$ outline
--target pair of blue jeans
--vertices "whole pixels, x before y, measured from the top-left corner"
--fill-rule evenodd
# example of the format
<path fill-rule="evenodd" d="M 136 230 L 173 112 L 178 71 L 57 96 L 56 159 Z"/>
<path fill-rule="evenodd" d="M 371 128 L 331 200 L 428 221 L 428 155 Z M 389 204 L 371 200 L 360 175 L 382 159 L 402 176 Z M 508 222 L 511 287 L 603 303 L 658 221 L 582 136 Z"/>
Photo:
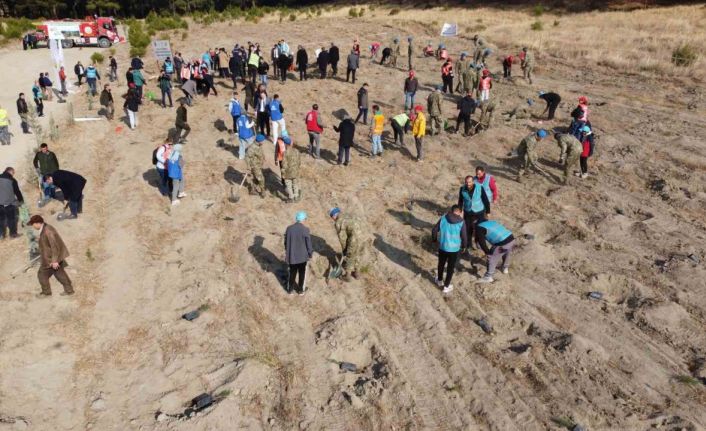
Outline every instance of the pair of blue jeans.
<path fill-rule="evenodd" d="M 411 110 L 414 104 L 414 99 L 416 92 L 405 92 L 405 109 L 409 110 L 410 108 Z"/>
<path fill-rule="evenodd" d="M 372 154 L 375 155 L 381 155 L 383 151 L 383 148 L 381 144 L 381 135 L 377 135 L 373 134 L 372 137 Z"/>

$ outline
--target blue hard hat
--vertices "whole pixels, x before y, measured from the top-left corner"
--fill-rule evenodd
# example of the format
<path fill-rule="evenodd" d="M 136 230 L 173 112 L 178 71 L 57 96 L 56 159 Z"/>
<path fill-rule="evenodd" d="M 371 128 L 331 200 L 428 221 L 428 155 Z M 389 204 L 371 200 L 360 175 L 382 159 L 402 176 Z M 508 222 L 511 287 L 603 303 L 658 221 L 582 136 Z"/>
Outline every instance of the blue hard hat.
<path fill-rule="evenodd" d="M 587 125 L 585 125 L 580 128 L 580 130 L 581 132 L 586 133 L 591 133 L 591 130 L 589 126 Z"/>
<path fill-rule="evenodd" d="M 297 222 L 301 222 L 307 219 L 307 213 L 304 211 L 299 211 L 298 213 L 297 211 L 295 218 Z"/>
<path fill-rule="evenodd" d="M 289 136 L 285 136 L 282 138 L 285 145 L 291 145 L 292 141 L 290 137 Z"/>
<path fill-rule="evenodd" d="M 258 134 L 256 137 L 256 142 L 262 142 L 266 140 L 266 137 L 262 134 Z"/>
<path fill-rule="evenodd" d="M 330 217 L 334 217 L 335 216 L 341 212 L 340 208 L 336 207 L 334 207 L 329 211 L 329 215 Z"/>
<path fill-rule="evenodd" d="M 541 129 L 537 131 L 536 135 L 540 138 L 545 138 L 547 135 L 547 131 L 545 129 Z"/>

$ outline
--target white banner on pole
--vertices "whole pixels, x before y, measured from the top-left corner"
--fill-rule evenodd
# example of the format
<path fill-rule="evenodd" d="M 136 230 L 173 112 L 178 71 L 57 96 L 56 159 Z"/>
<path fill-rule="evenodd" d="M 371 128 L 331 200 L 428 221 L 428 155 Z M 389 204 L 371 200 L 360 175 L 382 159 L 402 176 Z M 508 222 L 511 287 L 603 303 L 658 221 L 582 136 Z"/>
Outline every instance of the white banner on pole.
<path fill-rule="evenodd" d="M 170 42 L 167 40 L 156 40 L 152 42 L 152 45 L 155 57 L 160 61 L 164 61 L 168 57 L 172 57 L 171 49 L 170 46 Z"/>
<path fill-rule="evenodd" d="M 64 64 L 63 48 L 62 45 L 61 40 L 55 39 L 50 39 L 49 42 L 50 52 L 53 60 L 54 72 L 55 72 L 53 78 L 56 88 L 60 88 L 59 70 Z"/>
<path fill-rule="evenodd" d="M 440 35 L 444 37 L 452 37 L 457 36 L 457 24 L 455 23 L 444 23 Z"/>

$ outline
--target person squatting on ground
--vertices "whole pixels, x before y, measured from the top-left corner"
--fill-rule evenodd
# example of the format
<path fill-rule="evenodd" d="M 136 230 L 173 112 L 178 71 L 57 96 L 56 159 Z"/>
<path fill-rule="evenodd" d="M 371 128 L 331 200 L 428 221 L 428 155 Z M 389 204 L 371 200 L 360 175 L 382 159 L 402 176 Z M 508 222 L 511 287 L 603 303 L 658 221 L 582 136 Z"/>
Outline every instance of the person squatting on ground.
<path fill-rule="evenodd" d="M 263 170 L 264 156 L 264 152 L 262 148 L 262 143 L 267 139 L 263 134 L 258 134 L 255 139 L 255 143 L 248 148 L 245 158 L 246 163 L 250 169 L 253 180 L 253 191 L 259 194 L 261 198 L 265 198 L 265 182 Z"/>
<path fill-rule="evenodd" d="M 443 293 L 450 293 L 453 289 L 452 280 L 456 263 L 461 252 L 467 248 L 468 242 L 467 231 L 464 226 L 465 224 L 464 220 L 461 216 L 461 209 L 458 205 L 454 205 L 451 210 L 446 215 L 442 216 L 432 230 L 432 241 L 439 243 L 437 273 L 436 281 L 438 286 L 443 289 Z"/>
<path fill-rule="evenodd" d="M 5 238 L 5 230 L 8 230 L 10 238 L 14 238 L 18 237 L 17 222 L 18 207 L 24 204 L 24 199 L 17 181 L 14 177 L 16 171 L 11 167 L 7 167 L 0 176 L 0 239 Z"/>
<path fill-rule="evenodd" d="M 350 162 L 350 148 L 354 145 L 355 128 L 355 124 L 348 113 L 344 113 L 341 121 L 338 126 L 334 126 L 334 130 L 339 133 L 339 143 L 337 162 L 338 165 L 348 166 Z"/>
<path fill-rule="evenodd" d="M 423 109 L 421 105 L 416 105 L 414 109 L 415 117 L 412 126 L 412 134 L 414 138 L 415 142 L 416 152 L 417 152 L 416 159 L 419 162 L 423 161 L 424 154 L 423 149 L 423 139 L 426 133 L 426 118 L 423 112 Z"/>
<path fill-rule="evenodd" d="M 479 223 L 476 227 L 476 239 L 479 246 L 484 252 L 487 258 L 487 269 L 485 275 L 476 283 L 492 283 L 497 265 L 502 262 L 501 271 L 504 274 L 508 274 L 512 251 L 515 245 L 515 240 L 511 231 L 497 221 L 491 220 L 486 220 Z"/>
<path fill-rule="evenodd" d="M 181 153 L 183 146 L 182 144 L 175 144 L 172 149 L 167 162 L 167 173 L 172 183 L 171 204 L 174 206 L 180 203 L 179 199 L 187 196 L 184 190 L 184 177 L 183 173 L 184 167 L 184 159 Z"/>
<path fill-rule="evenodd" d="M 377 105 L 373 105 L 373 118 L 370 127 L 370 134 L 372 143 L 371 154 L 372 157 L 381 156 L 383 152 L 383 149 L 381 141 L 382 139 L 382 134 L 384 130 L 384 124 L 385 118 L 379 106 Z"/>
<path fill-rule="evenodd" d="M 307 132 L 309 139 L 309 154 L 316 159 L 320 159 L 320 146 L 321 134 L 323 131 L 324 127 L 318 108 L 318 104 L 312 104 L 312 110 L 305 116 L 305 121 Z"/>
<path fill-rule="evenodd" d="M 307 264 L 313 253 L 312 243 L 309 228 L 304 224 L 307 218 L 307 214 L 303 211 L 298 211 L 295 217 L 295 223 L 287 227 L 284 237 L 285 257 L 285 261 L 288 266 L 288 274 L 286 290 L 289 295 L 295 290 L 300 296 L 304 294 L 306 290 L 306 274 Z"/>
<path fill-rule="evenodd" d="M 73 295 L 74 291 L 71 280 L 65 270 L 67 265 L 66 260 L 69 256 L 69 252 L 61 237 L 53 226 L 46 224 L 41 216 L 37 215 L 33 215 L 27 223 L 39 232 L 38 246 L 39 246 L 40 261 L 37 275 L 41 290 L 39 297 L 48 297 L 52 295 L 50 283 L 50 279 L 53 275 L 62 285 L 65 291 L 60 295 Z"/>
<path fill-rule="evenodd" d="M 300 153 L 293 145 L 291 137 L 287 136 L 282 138 L 283 143 L 287 147 L 283 156 L 281 164 L 281 175 L 284 183 L 288 198 L 288 202 L 295 202 L 301 200 L 301 192 L 299 180 L 301 161 Z"/>
<path fill-rule="evenodd" d="M 340 208 L 336 207 L 329 210 L 329 215 L 334 222 L 334 226 L 342 248 L 342 253 L 343 265 L 346 270 L 345 280 L 350 282 L 350 277 L 357 279 L 364 247 L 364 241 L 362 235 L 362 230 L 360 221 L 356 218 L 351 216 L 346 216 L 342 213 Z"/>
<path fill-rule="evenodd" d="M 43 181 L 49 185 L 53 185 L 57 188 L 62 190 L 64 199 L 68 201 L 68 205 L 71 213 L 66 219 L 76 219 L 82 211 L 83 197 L 83 190 L 87 182 L 85 178 L 78 174 L 70 171 L 59 169 L 52 173 L 45 175 Z"/>

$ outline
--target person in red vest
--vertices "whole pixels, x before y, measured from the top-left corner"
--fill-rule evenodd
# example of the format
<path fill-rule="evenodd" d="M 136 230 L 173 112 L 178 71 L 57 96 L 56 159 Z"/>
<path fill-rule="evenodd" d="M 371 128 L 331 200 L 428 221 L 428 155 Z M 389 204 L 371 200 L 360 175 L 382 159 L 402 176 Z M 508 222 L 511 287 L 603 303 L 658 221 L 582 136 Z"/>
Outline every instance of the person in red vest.
<path fill-rule="evenodd" d="M 314 104 L 311 111 L 306 115 L 305 120 L 308 135 L 309 135 L 309 154 L 316 159 L 320 159 L 320 145 L 321 133 L 323 132 L 324 126 L 318 109 L 318 105 Z"/>
<path fill-rule="evenodd" d="M 513 55 L 508 55 L 503 61 L 503 74 L 504 78 L 511 78 L 511 70 L 514 59 Z"/>
<path fill-rule="evenodd" d="M 485 101 L 489 99 L 490 91 L 492 87 L 492 78 L 488 69 L 484 69 L 482 73 L 482 77 L 479 81 L 478 89 L 480 94 L 480 100 Z"/>
<path fill-rule="evenodd" d="M 441 69 L 442 74 L 443 90 L 444 93 L 447 93 L 447 88 L 452 95 L 454 91 L 453 82 L 454 74 L 452 60 L 449 56 L 446 60 Z"/>

